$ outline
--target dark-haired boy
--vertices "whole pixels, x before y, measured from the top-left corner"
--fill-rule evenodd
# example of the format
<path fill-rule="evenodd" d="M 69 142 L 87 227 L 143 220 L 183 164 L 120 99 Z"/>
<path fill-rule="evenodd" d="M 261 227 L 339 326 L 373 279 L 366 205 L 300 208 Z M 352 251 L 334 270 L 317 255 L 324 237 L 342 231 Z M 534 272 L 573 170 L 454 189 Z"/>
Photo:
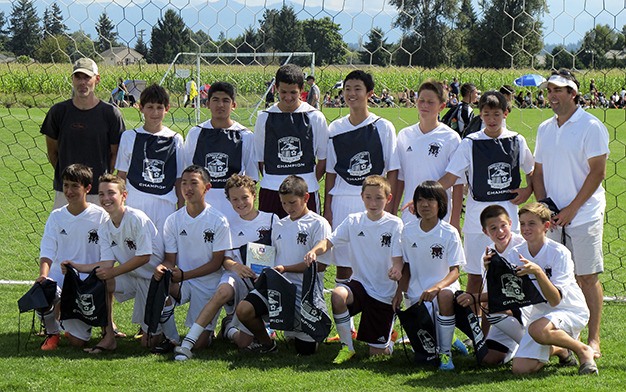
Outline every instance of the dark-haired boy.
<path fill-rule="evenodd" d="M 230 176 L 236 173 L 247 175 L 253 179 L 258 181 L 258 169 L 254 154 L 254 136 L 248 129 L 231 118 L 231 114 L 237 107 L 235 86 L 226 82 L 214 82 L 208 90 L 208 107 L 211 112 L 211 119 L 191 129 L 186 137 L 184 149 L 184 156 L 185 166 L 192 165 L 198 165 L 206 168 L 210 175 L 211 181 L 211 187 L 206 194 L 206 202 L 226 216 L 230 220 L 238 217 L 225 196 L 224 189 L 225 185 Z"/>
<path fill-rule="evenodd" d="M 283 180 L 289 175 L 299 175 L 306 181 L 310 194 L 308 201 L 308 208 L 317 213 L 321 212 L 318 190 L 319 186 L 318 182 L 324 174 L 326 167 L 326 157 L 328 138 L 328 126 L 322 113 L 300 99 L 304 84 L 304 77 L 301 68 L 291 63 L 278 68 L 275 79 L 280 101 L 258 115 L 254 134 L 256 159 L 259 163 L 259 168 L 263 175 L 260 183 L 259 202 L 259 210 L 274 213 L 281 217 L 285 217 L 287 213 L 282 209 L 278 190 Z"/>

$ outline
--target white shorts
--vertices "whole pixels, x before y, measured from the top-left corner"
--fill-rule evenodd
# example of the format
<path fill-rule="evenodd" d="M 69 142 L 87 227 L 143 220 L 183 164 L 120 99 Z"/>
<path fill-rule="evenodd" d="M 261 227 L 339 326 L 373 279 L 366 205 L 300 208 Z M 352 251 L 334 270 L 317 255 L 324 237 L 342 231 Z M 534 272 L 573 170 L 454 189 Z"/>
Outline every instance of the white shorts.
<path fill-rule="evenodd" d="M 215 293 L 216 289 L 207 289 L 205 288 L 201 289 L 187 282 L 183 282 L 181 289 L 180 296 L 181 297 L 177 304 L 178 306 L 189 302 L 189 307 L 185 322 L 186 327 L 191 327 L 195 322 L 203 308 L 208 303 Z M 208 331 L 214 331 L 219 317 L 219 311 L 214 318 L 204 329 Z"/>
<path fill-rule="evenodd" d="M 360 212 L 364 210 L 363 202 L 360 196 L 333 196 L 331 207 L 333 218 L 333 222 L 332 226 L 333 230 L 337 228 L 349 214 Z M 348 244 L 334 245 L 329 255 L 325 260 L 330 264 L 341 267 L 351 267 L 352 253 Z"/>
<path fill-rule="evenodd" d="M 603 230 L 603 218 L 574 227 L 565 227 L 566 241 L 565 245 L 571 252 L 575 267 L 575 275 L 591 275 L 603 272 L 603 252 L 602 248 Z M 556 227 L 549 229 L 547 237 L 560 243 L 562 238 L 562 227 Z"/>
<path fill-rule="evenodd" d="M 458 279 L 450 285 L 441 289 L 442 290 L 446 290 L 450 291 L 454 294 L 457 291 L 462 290 Z M 405 307 L 408 308 L 420 301 L 419 300 L 419 296 L 418 298 L 407 298 L 406 300 Z M 436 296 L 432 303 L 434 307 L 434 312 L 438 313 L 439 311 L 438 304 L 438 300 Z M 427 301 L 425 303 L 430 312 L 429 306 L 431 306 Z"/>
<path fill-rule="evenodd" d="M 144 323 L 145 311 L 147 296 L 150 283 L 150 279 L 141 278 L 127 273 L 119 276 L 115 277 L 115 289 L 114 296 L 118 302 L 124 302 L 131 299 L 134 299 L 134 305 L 133 309 L 132 322 L 140 325 L 143 331 L 148 331 L 148 326 Z"/>
<path fill-rule="evenodd" d="M 556 310 L 541 316 L 548 320 L 558 329 L 562 330 L 574 339 L 578 339 L 581 332 L 587 324 L 587 319 L 580 317 L 569 311 Z M 535 359 L 546 364 L 549 360 L 552 345 L 542 345 L 538 343 L 527 332 L 522 338 L 517 352 L 514 358 L 524 358 Z"/>
<path fill-rule="evenodd" d="M 153 222 L 159 233 L 163 231 L 164 224 L 167 217 L 176 211 L 176 204 L 164 199 L 146 196 L 146 195 L 142 193 L 140 194 L 130 194 L 126 201 L 127 206 L 138 209 L 144 212 L 150 219 Z"/>
<path fill-rule="evenodd" d="M 93 327 L 80 320 L 76 319 L 70 319 L 68 320 L 61 320 L 60 323 L 61 327 L 64 331 L 77 338 L 86 342 L 90 340 L 92 335 L 92 329 Z M 60 299 L 62 290 L 61 286 L 57 285 L 57 288 L 54 302 L 56 306 L 60 306 Z"/>
<path fill-rule="evenodd" d="M 68 204 L 65 196 L 63 192 L 57 191 L 55 191 L 55 197 L 53 206 L 53 210 L 56 209 L 60 208 Z M 87 202 L 100 206 L 100 202 L 98 194 L 88 194 L 87 197 Z"/>
<path fill-rule="evenodd" d="M 249 282 L 250 286 L 246 285 L 243 279 L 238 276 L 237 274 L 230 271 L 225 271 L 219 283 L 218 287 L 224 284 L 226 284 L 232 287 L 234 291 L 234 298 L 230 301 L 224 304 L 224 309 L 226 313 L 230 315 L 235 313 L 235 310 L 238 304 L 244 299 L 245 299 L 253 285 Z"/>
<path fill-rule="evenodd" d="M 483 263 L 483 257 L 485 254 L 486 248 L 494 242 L 484 233 L 464 233 L 464 238 L 463 242 L 464 246 L 464 251 L 466 259 L 466 263 L 463 269 L 466 273 L 476 275 L 484 276 L 485 269 Z"/>

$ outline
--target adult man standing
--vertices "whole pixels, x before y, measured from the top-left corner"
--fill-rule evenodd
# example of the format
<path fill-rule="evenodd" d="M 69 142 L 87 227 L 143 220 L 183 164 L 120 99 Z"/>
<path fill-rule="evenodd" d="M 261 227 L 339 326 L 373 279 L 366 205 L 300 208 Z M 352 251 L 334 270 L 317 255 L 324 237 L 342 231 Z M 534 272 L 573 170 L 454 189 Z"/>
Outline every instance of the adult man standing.
<path fill-rule="evenodd" d="M 94 184 L 86 200 L 99 205 L 98 194 L 98 178 L 106 172 L 112 173 L 114 166 L 121 133 L 125 130 L 125 126 L 120 111 L 112 105 L 102 101 L 95 96 L 95 89 L 100 81 L 97 64 L 90 58 L 81 58 L 74 63 L 72 77 L 73 94 L 71 99 L 53 105 L 47 114 L 42 124 L 40 132 L 46 136 L 46 142 L 48 159 L 55 171 L 53 184 L 56 192 L 53 210 L 67 204 L 62 192 L 63 188 L 61 174 L 65 168 L 71 164 L 80 163 L 92 168 L 93 172 Z"/>
<path fill-rule="evenodd" d="M 588 328 L 588 343 L 595 351 L 595 358 L 600 357 L 600 325 L 603 302 L 603 290 L 598 278 L 599 273 L 603 272 L 602 238 L 604 213 L 606 204 L 605 191 L 602 184 L 606 171 L 606 162 L 609 152 L 609 138 L 607 129 L 601 121 L 578 106 L 579 83 L 569 70 L 561 69 L 539 87 L 543 89 L 547 88 L 547 98 L 556 116 L 543 122 L 538 129 L 535 154 L 536 163 L 533 181 L 534 190 L 537 200 L 550 197 L 560 211 L 552 219 L 553 228 L 549 234 L 551 238 L 562 242 L 571 250 L 575 266 L 576 278 L 583 291 L 590 313 Z"/>
<path fill-rule="evenodd" d="M 307 83 L 310 87 L 307 97 L 307 103 L 319 110 L 320 108 L 320 91 L 319 87 L 315 83 L 315 76 L 309 75 L 306 79 Z"/>

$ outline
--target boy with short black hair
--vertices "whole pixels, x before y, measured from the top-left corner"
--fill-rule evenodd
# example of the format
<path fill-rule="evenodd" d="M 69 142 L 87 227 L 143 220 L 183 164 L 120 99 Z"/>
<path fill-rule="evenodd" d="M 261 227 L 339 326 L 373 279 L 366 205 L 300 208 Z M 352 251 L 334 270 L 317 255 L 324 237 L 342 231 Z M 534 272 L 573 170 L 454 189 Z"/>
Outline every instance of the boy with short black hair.
<path fill-rule="evenodd" d="M 163 125 L 163 121 L 169 110 L 170 104 L 169 95 L 165 88 L 156 84 L 152 84 L 142 91 L 140 97 L 139 108 L 144 118 L 144 125 L 136 129 L 125 131 L 122 135 L 115 165 L 119 177 L 125 180 L 128 193 L 126 205 L 141 210 L 150 218 L 161 233 L 166 218 L 178 208 L 183 205 L 183 200 L 180 194 L 180 178 L 183 167 L 183 139 L 181 135 Z"/>
<path fill-rule="evenodd" d="M 328 236 L 331 231 L 330 225 L 324 218 L 308 209 L 307 204 L 310 195 L 306 181 L 302 177 L 290 175 L 281 184 L 278 191 L 282 205 L 288 216 L 274 223 L 271 234 L 272 245 L 276 247 L 275 265 L 274 269 L 282 274 L 291 282 L 296 285 L 296 302 L 295 314 L 300 316 L 300 307 L 302 295 L 303 274 L 309 265 L 304 260 L 306 254 L 315 244 Z M 243 325 L 251 331 L 258 342 L 249 346 L 250 350 L 264 354 L 276 351 L 277 347 L 276 342 L 269 337 L 262 317 L 269 313 L 268 299 L 263 296 L 258 291 L 254 290 L 238 305 L 236 313 Z M 311 355 L 317 350 L 317 344 L 313 338 L 301 331 L 285 332 L 286 336 L 294 337 L 296 350 L 300 355 Z M 318 263 L 318 272 L 324 271 L 325 266 Z M 318 282 L 321 286 L 324 278 L 319 278 Z"/>
<path fill-rule="evenodd" d="M 68 260 L 78 264 L 85 264 L 97 259 L 100 253 L 99 242 L 100 242 L 99 227 L 108 217 L 105 211 L 100 207 L 87 201 L 87 196 L 92 186 L 93 176 L 91 168 L 81 164 L 71 164 L 64 169 L 61 175 L 64 194 L 68 204 L 52 211 L 46 222 L 40 246 L 40 272 L 36 282 L 42 282 L 46 279 L 51 279 L 57 282 L 57 293 L 54 305 L 48 311 L 37 314 L 42 318 L 47 336 L 40 348 L 45 351 L 55 350 L 58 346 L 61 328 L 56 310 L 61 290 L 63 286 L 64 276 L 60 266 L 63 261 Z M 91 327 L 80 320 L 72 319 L 63 321 L 65 336 L 72 345 L 81 347 L 91 338 Z"/>
<path fill-rule="evenodd" d="M 532 192 L 531 178 L 534 164 L 534 160 L 524 137 L 503 127 L 503 123 L 508 105 L 504 96 L 496 91 L 487 91 L 481 98 L 479 104 L 480 113 L 485 128 L 478 132 L 469 135 L 462 141 L 446 169 L 446 173 L 439 181 L 446 189 L 453 185 L 460 178 L 467 178 L 469 190 L 466 202 L 466 211 L 463 229 L 465 254 L 467 263 L 464 270 L 468 273 L 467 292 L 476 295 L 480 294 L 484 269 L 482 257 L 486 248 L 492 241 L 482 230 L 480 223 L 480 212 L 486 207 L 492 204 L 498 204 L 504 207 L 513 220 L 512 227 L 514 231 L 518 231 L 517 212 L 517 205 L 527 200 Z M 527 187 L 521 188 L 521 172 L 526 173 Z M 474 312 L 478 313 L 479 309 L 475 307 Z"/>
<path fill-rule="evenodd" d="M 274 213 L 282 218 L 286 216 L 286 212 L 282 209 L 278 190 L 283 180 L 289 175 L 300 175 L 306 182 L 309 190 L 308 207 L 312 212 L 321 213 L 318 191 L 319 187 L 318 181 L 323 177 L 326 167 L 326 157 L 328 138 L 328 126 L 324 115 L 306 102 L 301 102 L 300 95 L 303 90 L 304 78 L 301 68 L 293 64 L 288 64 L 279 68 L 276 74 L 276 85 L 280 101 L 258 115 L 254 135 L 256 156 L 262 176 L 259 194 L 259 210 Z"/>
<path fill-rule="evenodd" d="M 521 266 L 517 267 L 518 275 L 534 275 L 533 281 L 547 302 L 533 305 L 527 334 L 522 337 L 519 348 L 513 360 L 513 373 L 518 374 L 534 373 L 540 370 L 549 359 L 550 354 L 568 355 L 566 349 L 574 352 L 580 362 L 579 375 L 598 374 L 598 369 L 594 359 L 594 349 L 578 340 L 580 333 L 585 327 L 589 319 L 589 313 L 583 293 L 576 281 L 571 253 L 565 246 L 547 238 L 546 234 L 550 226 L 551 212 L 543 203 L 530 203 L 519 210 L 521 232 L 526 242 L 514 248 L 514 252 L 518 253 Z"/>
<path fill-rule="evenodd" d="M 99 196 L 102 207 L 109 215 L 109 219 L 102 224 L 99 229 L 100 243 L 100 262 L 81 264 L 71 261 L 63 262 L 61 265 L 74 267 L 78 272 L 87 273 L 97 267 L 96 276 L 106 282 L 109 298 L 107 302 L 108 322 L 102 340 L 92 348 L 84 350 L 91 354 L 99 354 L 117 349 L 112 323 L 112 299 L 114 295 L 119 302 L 135 299 L 132 322 L 140 324 L 143 334 L 142 345 L 147 345 L 147 326 L 144 322 L 146 299 L 153 269 L 161 261 L 162 247 L 157 238 L 157 229 L 147 215 L 140 210 L 124 205 L 127 195 L 124 179 L 110 174 L 103 174 L 99 180 Z"/>
<path fill-rule="evenodd" d="M 211 119 L 191 129 L 186 137 L 183 156 L 184 154 L 185 167 L 193 164 L 205 167 L 211 176 L 211 187 L 206 194 L 205 201 L 222 213 L 230 220 L 238 217 L 223 192 L 227 180 L 235 173 L 250 176 L 253 180 L 258 180 L 258 169 L 254 154 L 254 136 L 247 128 L 232 119 L 231 115 L 237 106 L 235 86 L 226 82 L 214 82 L 208 90 L 207 105 L 211 113 Z"/>
<path fill-rule="evenodd" d="M 390 184 L 383 176 L 373 175 L 363 180 L 361 197 L 366 211 L 349 215 L 332 233 L 314 246 L 306 255 L 304 261 L 309 264 L 338 244 L 348 244 L 353 255 L 351 280 L 333 288 L 331 299 L 334 319 L 342 347 L 333 363 L 340 364 L 350 360 L 355 354 L 350 326 L 350 316 L 362 313 L 357 339 L 368 343 L 370 355 L 390 355 L 394 349 L 391 338 L 394 315 L 392 302 L 397 286 L 396 281 L 401 278 L 402 264 L 402 251 L 400 245 L 400 237 L 403 225 L 401 219 L 385 211 L 385 207 L 391 202 L 392 197 Z"/>

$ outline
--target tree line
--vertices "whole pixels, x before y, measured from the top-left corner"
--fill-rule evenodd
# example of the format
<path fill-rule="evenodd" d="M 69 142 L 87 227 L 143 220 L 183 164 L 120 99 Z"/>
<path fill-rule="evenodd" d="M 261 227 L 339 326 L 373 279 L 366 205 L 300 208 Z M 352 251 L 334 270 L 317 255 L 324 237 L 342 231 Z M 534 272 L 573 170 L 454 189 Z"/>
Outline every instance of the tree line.
<path fill-rule="evenodd" d="M 572 51 L 559 44 L 548 53 L 544 52 L 542 15 L 548 11 L 546 0 L 484 0 L 479 3 L 480 18 L 470 0 L 387 0 L 399 11 L 393 26 L 401 29 L 402 34 L 398 42 L 388 42 L 382 27 L 373 27 L 354 50 L 350 50 L 340 32 L 341 26 L 328 17 L 299 20 L 293 7 L 285 5 L 279 9 L 266 9 L 258 23 L 258 27 L 250 26 L 237 37 L 229 38 L 222 32 L 215 39 L 202 30 L 194 31 L 187 26 L 179 12 L 169 8 L 151 29 L 149 44 L 141 31 L 133 48 L 143 55 L 148 63 L 169 63 L 178 52 L 242 53 L 307 51 L 316 52 L 316 65 L 341 64 L 360 64 L 435 67 L 532 68 L 606 68 L 626 66 L 626 60 L 605 55 L 611 50 L 625 51 L 626 45 L 626 24 L 619 32 L 607 25 L 597 25 L 585 33 L 579 47 Z M 82 30 L 69 32 L 59 6 L 55 3 L 45 10 L 42 19 L 38 16 L 32 0 L 18 0 L 13 3 L 11 14 L 7 17 L 0 11 L 0 51 L 10 51 L 16 56 L 26 56 L 41 62 L 66 62 L 84 56 L 94 57 L 112 47 L 121 46 L 114 24 L 104 11 L 95 25 L 97 37 L 93 39 Z M 545 61 L 539 61 L 542 50 Z"/>

